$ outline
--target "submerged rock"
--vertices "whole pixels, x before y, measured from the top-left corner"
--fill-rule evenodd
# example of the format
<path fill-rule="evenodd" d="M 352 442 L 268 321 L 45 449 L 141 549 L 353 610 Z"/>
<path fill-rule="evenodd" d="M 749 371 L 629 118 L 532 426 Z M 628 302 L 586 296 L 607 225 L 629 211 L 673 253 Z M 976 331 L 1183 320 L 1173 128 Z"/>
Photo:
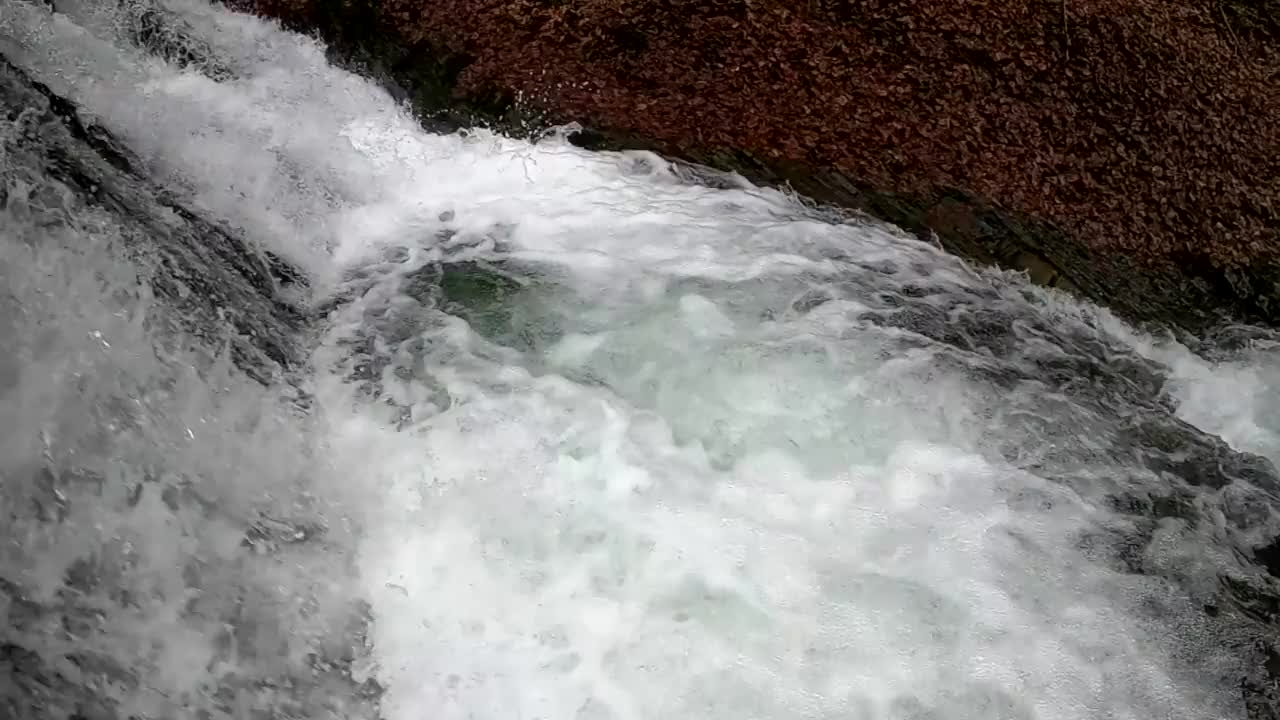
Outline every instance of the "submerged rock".
<path fill-rule="evenodd" d="M 215 58 L 213 52 L 206 43 L 198 39 L 187 24 L 169 14 L 154 0 L 131 1 L 123 0 L 120 5 L 127 35 L 133 43 L 154 55 L 178 66 L 196 69 L 215 81 L 223 81 L 234 77 L 234 72 Z"/>
<path fill-rule="evenodd" d="M 264 389 L 302 364 L 302 314 L 279 297 L 280 283 L 302 279 L 282 262 L 260 257 L 243 238 L 203 217 L 155 183 L 133 153 L 67 101 L 0 56 L 0 324 L 6 334 L 6 366 L 0 366 L 0 548 L 0 717 L 99 720 L 136 717 L 376 717 L 380 688 L 352 668 L 367 647 L 368 607 L 334 581 L 343 574 L 345 545 L 333 539 L 322 510 L 305 505 L 304 484 L 254 452 L 253 436 L 272 432 L 272 417 L 254 413 Z M 120 320 L 79 347 L 78 321 L 103 322 Z M 252 477 L 267 499 L 233 491 L 241 476 Z M 294 437 L 273 435 L 274 453 Z M 200 418 L 184 428 L 184 408 Z M 226 368 L 226 355 L 244 372 Z"/>
<path fill-rule="evenodd" d="M 939 358 L 999 390 L 1023 389 L 1024 421 L 989 419 L 1006 444 L 1037 449 L 1036 458 L 1008 458 L 1013 465 L 1100 498 L 1123 517 L 1100 520 L 1095 532 L 1079 539 L 1086 556 L 1125 572 L 1155 577 L 1204 603 L 1197 629 L 1249 660 L 1251 672 L 1239 682 L 1250 717 L 1276 717 L 1280 586 L 1275 513 L 1280 477 L 1269 461 L 1236 451 L 1172 417 L 1161 396 L 1164 377 L 1154 364 L 1100 341 L 1095 328 L 1051 318 L 1024 304 L 1004 302 L 994 290 L 963 292 L 902 281 L 885 286 L 901 292 L 869 293 L 877 284 L 860 276 L 796 295 L 795 302 L 767 309 L 767 317 L 808 314 L 847 293 L 867 303 L 858 325 L 895 339 L 887 348 L 929 347 Z M 153 477 L 150 472 L 113 502 L 179 520 L 220 540 L 226 558 L 191 557 L 170 593 L 184 602 L 180 620 L 198 628 L 221 628 L 210 654 L 219 664 L 236 654 L 243 671 L 212 677 L 199 690 L 219 717 L 347 717 L 372 716 L 380 686 L 352 667 L 367 638 L 368 611 L 360 606 L 317 629 L 304 654 L 286 651 L 297 631 L 283 619 L 311 615 L 311 607 L 281 608 L 290 599 L 270 592 L 279 568 L 313 564 L 305 578 L 328 578 L 342 555 L 325 524 L 305 513 L 228 513 L 200 493 L 197 477 Z M 106 133 L 81 121 L 74 108 L 13 68 L 0 64 L 0 87 L 6 107 L 27 108 L 34 131 L 5 148 L 40 177 L 52 178 L 137 230 L 130 252 L 159 271 L 146 279 L 183 317 L 181 332 L 214 343 L 230 328 L 236 361 L 259 378 L 299 362 L 294 343 L 301 317 L 278 297 L 279 284 L 305 281 L 279 259 L 257 257 L 235 234 L 210 224 L 149 184 L 135 159 Z M 514 265 L 456 260 L 402 272 L 406 253 L 390 252 L 381 263 L 352 273 L 342 304 L 391 275 L 396 303 L 371 304 L 352 334 L 350 379 L 365 386 L 370 397 L 397 403 L 385 386 L 420 371 L 424 327 L 448 321 L 436 309 L 461 317 L 510 357 L 544 354 L 548 336 L 562 332 L 552 311 L 539 316 L 539 279 Z M 94 693 L 93 686 L 126 696 L 139 690 L 139 671 L 121 658 L 81 649 L 32 651 L 33 641 L 64 629 L 69 638 L 90 637 L 104 612 L 142 614 L 132 591 L 115 592 L 121 575 L 136 563 L 136 550 L 117 543 L 72 561 L 54 597 L 37 597 L 0 576 L 0 606 L 9 625 L 0 643 L 0 672 L 14 676 L 17 688 L 0 687 L 0 714 L 38 717 L 53 708 L 65 716 L 104 718 L 124 714 Z M 73 527 L 77 510 L 97 504 L 105 486 L 121 480 L 91 468 L 44 466 L 32 473 L 32 524 Z M 950 243 L 972 240 L 971 256 L 979 257 L 991 232 L 1015 232 L 1009 215 L 987 210 L 974 214 L 967 196 L 952 194 L 932 216 L 968 229 L 949 233 Z M 1056 265 L 1014 254 L 1044 282 L 1087 292 L 1115 292 L 1115 285 L 1067 281 Z M 1183 544 L 1227 548 L 1222 559 L 1190 568 L 1176 552 Z M 1049 422 L 1080 430 L 1064 447 L 1043 446 L 1036 434 Z M 1029 713 L 1016 698 L 993 692 L 972 702 L 1019 716 Z M 882 215 L 917 212 L 921 206 L 868 192 Z M 625 29 L 615 40 L 632 53 L 651 47 L 649 35 Z M 894 708 L 911 716 L 941 712 L 905 699 Z M 437 409 L 448 408 L 449 394 L 426 386 Z M 246 568 L 269 568 L 260 582 L 243 583 Z M 1027 251 L 1011 239 L 1000 257 Z M 1060 413 L 1036 413 L 1050 402 L 1061 404 Z M 898 271 L 888 262 L 873 271 L 891 276 Z M 1131 469 L 1135 477 L 1115 477 L 1118 467 Z"/>
<path fill-rule="evenodd" d="M 0 56 L 0 103 L 5 121 L 23 124 L 22 134 L 8 138 L 3 147 L 8 164 L 46 182 L 57 182 L 73 191 L 71 202 L 105 209 L 132 231 L 124 236 L 134 241 L 128 250 L 141 267 L 156 270 L 147 276 L 156 294 L 171 303 L 173 320 L 185 333 L 214 347 L 229 341 L 233 359 L 249 375 L 263 381 L 300 363 L 302 355 L 296 336 L 303 323 L 302 314 L 279 295 L 283 279 L 298 279 L 279 262 L 255 252 L 242 238 L 193 212 L 183 201 L 149 181 L 139 161 L 102 127 L 82 121 L 75 106 Z M 50 192 L 62 199 L 62 190 Z"/>
<path fill-rule="evenodd" d="M 885 0 L 874 2 L 710 2 L 695 6 L 651 0 L 627 4 L 598 0 L 582 3 L 389 0 L 236 0 L 233 5 L 282 19 L 292 27 L 320 33 L 339 54 L 384 77 L 432 125 L 446 127 L 484 121 L 513 132 L 575 119 L 590 126 L 576 141 L 597 148 L 645 148 L 793 189 L 820 201 L 890 221 L 973 261 L 1026 271 L 1033 281 L 1083 295 L 1133 319 L 1201 329 L 1225 317 L 1274 324 L 1280 317 L 1279 152 L 1276 11 L 1270 4 L 1130 1 L 1119 3 L 986 3 Z"/>

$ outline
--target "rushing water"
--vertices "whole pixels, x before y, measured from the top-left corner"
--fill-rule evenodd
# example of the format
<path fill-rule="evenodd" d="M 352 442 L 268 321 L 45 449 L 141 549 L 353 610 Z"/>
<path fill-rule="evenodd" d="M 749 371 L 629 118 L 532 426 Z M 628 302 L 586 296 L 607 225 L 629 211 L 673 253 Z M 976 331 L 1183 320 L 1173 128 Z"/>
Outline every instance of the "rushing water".
<path fill-rule="evenodd" d="M 138 32 L 148 5 L 58 1 L 57 8 L 13 0 L 0 7 L 0 54 L 78 107 L 82 122 L 110 132 L 145 179 L 86 179 L 21 108 L 4 109 L 0 264 L 0 511 L 0 613 L 6 617 L 0 714 L 97 717 L 674 718 L 1268 718 L 1274 655 L 1277 476 L 1269 460 L 1280 460 L 1280 351 L 1267 332 L 1241 330 L 1195 352 L 1132 330 L 1102 311 L 962 263 L 884 226 L 830 217 L 772 190 L 711 188 L 652 154 L 590 154 L 553 135 L 533 145 L 480 131 L 432 136 L 375 84 L 329 65 L 317 43 L 195 0 L 165 1 L 163 32 Z M 190 236 L 193 227 L 295 268 L 254 299 L 237 300 L 229 281 L 174 280 L 176 251 L 144 249 Z"/>

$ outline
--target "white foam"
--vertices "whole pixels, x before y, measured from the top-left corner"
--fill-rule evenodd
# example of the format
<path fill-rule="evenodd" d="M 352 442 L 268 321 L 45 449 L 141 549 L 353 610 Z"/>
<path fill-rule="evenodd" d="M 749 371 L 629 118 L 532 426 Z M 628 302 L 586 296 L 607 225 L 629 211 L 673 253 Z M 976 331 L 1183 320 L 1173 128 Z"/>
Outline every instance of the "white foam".
<path fill-rule="evenodd" d="M 273 694 L 239 692 L 236 679 L 311 671 L 304 656 L 338 634 L 353 611 L 353 584 L 344 568 L 344 553 L 354 548 L 330 502 L 344 494 L 317 456 L 321 437 L 306 418 L 288 412 L 280 389 L 265 390 L 234 370 L 224 349 L 202 347 L 164 331 L 173 321 L 138 276 L 146 271 L 129 263 L 141 242 L 107 213 L 81 205 L 54 183 L 29 175 L 0 156 L 0 308 L 0 429 L 0 508 L 0 577 L 7 582 L 0 596 L 5 640 L 33 652 L 40 660 L 5 672 L 47 677 L 55 671 L 126 715 L 159 717 L 218 706 L 209 699 L 220 682 L 242 709 L 260 708 Z M 245 531 L 264 514 L 292 522 L 328 525 L 323 554 L 256 556 L 242 547 Z M 40 711 L 55 714 L 77 701 L 59 686 Z M 0 692 L 21 702 L 25 694 L 7 676 Z M 5 122 L 0 129 L 6 149 L 14 128 Z"/>
<path fill-rule="evenodd" d="M 1124 340 L 1142 355 L 1163 365 L 1169 371 L 1170 383 L 1166 390 L 1178 403 L 1178 416 L 1207 432 L 1220 436 L 1235 448 L 1265 456 L 1280 465 L 1280 415 L 1275 409 L 1280 406 L 1280 350 L 1268 347 L 1255 347 L 1242 350 L 1230 359 L 1211 361 L 1197 355 L 1180 343 L 1166 338 L 1158 339 L 1136 331 L 1108 315 L 1106 326 L 1109 332 Z"/>
<path fill-rule="evenodd" d="M 112 38 L 94 39 L 68 18 L 49 19 L 24 2 L 0 21 L 5 46 L 121 135 L 209 210 L 313 273 L 319 297 L 357 287 L 348 271 L 377 269 L 386 276 L 334 312 L 313 360 L 326 459 L 346 483 L 330 490 L 361 529 L 358 570 L 374 616 L 372 675 L 386 687 L 381 710 L 389 720 L 472 718 L 842 717 L 1203 718 L 1239 702 L 1229 690 L 1172 680 L 1160 631 L 1124 615 L 1133 600 L 1165 589 L 1087 562 L 1074 543 L 1097 520 L 1094 502 L 981 454 L 979 414 L 994 390 L 937 366 L 930 351 L 906 352 L 858 323 L 859 301 L 838 298 L 808 314 L 784 312 L 811 284 L 842 281 L 856 263 L 893 263 L 898 284 L 919 280 L 940 288 L 982 286 L 989 281 L 935 250 L 875 226 L 823 223 L 776 191 L 718 190 L 681 184 L 660 160 L 645 154 L 593 154 L 556 140 L 532 144 L 483 132 L 430 136 L 374 85 L 326 65 L 320 47 L 253 19 L 177 0 L 165 5 L 188 19 L 239 76 L 221 83 L 131 54 Z M 404 273 L 442 257 L 484 257 L 538 269 L 539 282 L 504 301 L 546 353 L 508 347 L 404 294 Z M 1207 388 L 1246 390 L 1265 370 L 1189 365 L 1185 409 L 1245 445 L 1269 443 L 1264 404 L 1222 415 L 1207 412 Z M 393 418 L 349 380 L 356 345 L 389 359 L 377 380 L 406 413 Z M 402 266 L 380 260 L 391 249 L 408 250 Z"/>

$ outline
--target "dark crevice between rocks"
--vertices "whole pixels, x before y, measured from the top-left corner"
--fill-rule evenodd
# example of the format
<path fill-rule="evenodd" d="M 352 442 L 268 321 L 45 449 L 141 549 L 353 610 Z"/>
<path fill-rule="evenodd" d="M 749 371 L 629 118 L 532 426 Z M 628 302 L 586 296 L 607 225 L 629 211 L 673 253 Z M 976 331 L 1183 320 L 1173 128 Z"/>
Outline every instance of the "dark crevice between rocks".
<path fill-rule="evenodd" d="M 1280 0 L 1210 0 L 1218 9 L 1217 17 L 1223 30 L 1235 41 L 1245 38 L 1274 43 L 1280 42 Z"/>

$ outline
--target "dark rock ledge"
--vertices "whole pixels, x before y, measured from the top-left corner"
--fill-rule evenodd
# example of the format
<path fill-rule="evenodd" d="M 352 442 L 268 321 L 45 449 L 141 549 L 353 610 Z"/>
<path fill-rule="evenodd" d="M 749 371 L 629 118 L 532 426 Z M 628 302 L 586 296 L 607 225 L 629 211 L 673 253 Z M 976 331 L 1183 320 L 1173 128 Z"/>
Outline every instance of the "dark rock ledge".
<path fill-rule="evenodd" d="M 357 670 L 367 646 L 368 607 L 357 599 L 337 598 L 341 614 L 324 631 L 297 641 L 298 655 L 279 650 L 315 606 L 279 602 L 277 568 L 321 562 L 327 579 L 343 571 L 343 545 L 331 540 L 322 521 L 300 510 L 297 519 L 252 502 L 249 508 L 220 506 L 197 462 L 184 463 L 185 453 L 148 435 L 170 415 L 135 415 L 128 400 L 146 394 L 164 395 L 184 370 L 177 362 L 172 369 L 149 376 L 146 389 L 110 373 L 47 396 L 59 408 L 3 431 L 14 436 L 48 432 L 55 442 L 29 454 L 23 442 L 9 444 L 0 464 L 0 611 L 0 720 L 110 720 L 145 717 L 254 718 L 375 718 L 380 687 Z M 133 264 L 159 303 L 147 308 L 145 325 L 153 344 L 133 351 L 194 358 L 197 369 L 225 347 L 246 375 L 266 385 L 295 379 L 305 369 L 307 316 L 281 294 L 282 286 L 303 280 L 280 260 L 256 250 L 249 237 L 206 218 L 184 198 L 163 189 L 126 145 L 64 98 L 0 54 L 0 120 L 10 125 L 0 138 L 0 206 L 19 221 L 2 243 L 58 243 L 58 229 L 78 218 L 104 216 L 119 240 L 109 248 Z M 178 645 L 198 634 L 209 641 L 212 661 L 189 697 L 171 697 L 147 684 L 162 656 L 152 643 L 160 632 L 173 632 Z M 173 587 L 155 579 L 164 562 L 147 553 L 172 548 L 130 547 L 129 539 L 140 527 L 183 548 L 180 591 L 186 599 L 176 627 L 150 633 L 137 619 L 171 599 Z M 74 547 L 85 554 L 52 561 L 67 562 L 61 585 L 52 593 L 34 592 L 23 572 L 29 555 L 67 553 Z M 134 710 L 133 700 L 160 703 L 157 697 L 186 712 L 157 716 Z M 110 513 L 121 534 L 109 539 L 81 527 Z M 150 21 L 138 35 L 162 51 L 160 25 Z M 22 336 L 8 353 L 28 363 L 24 350 L 43 341 Z M 217 544 L 239 528 L 244 536 L 235 552 Z M 11 326 L 29 334 L 43 319 Z M 116 287 L 122 302 L 133 302 L 127 289 Z M 24 306 L 0 302 L 5 313 Z M 32 272 L 26 265 L 5 272 Z M 0 301 L 7 292 L 0 276 Z"/>
<path fill-rule="evenodd" d="M 258 252 L 234 230 L 204 219 L 183 200 L 155 185 L 133 153 L 102 127 L 82 118 L 76 107 L 0 55 L 0 119 L 24 123 L 25 133 L 3 144 L 9 163 L 30 168 L 33 175 L 69 188 L 82 203 L 102 208 L 117 218 L 126 232 L 126 249 L 141 267 L 155 269 L 147 275 L 156 295 L 171 304 L 174 311 L 166 316 L 181 331 L 213 348 L 229 341 L 232 358 L 247 374 L 263 383 L 302 366 L 303 354 L 296 338 L 306 322 L 301 311 L 281 299 L 281 286 L 296 278 L 294 271 L 269 253 Z M 0 204 L 6 200 L 0 188 Z"/>
<path fill-rule="evenodd" d="M 755 182 L 789 186 L 814 200 L 890 221 L 977 263 L 1027 271 L 1032 281 L 1076 293 L 1133 320 L 1200 332 L 1225 320 L 1275 325 L 1280 317 L 1280 18 L 1275 0 L 1016 0 L 1002 3 L 959 0 L 710 0 L 700 3 L 642 0 L 229 0 L 234 7 L 270 16 L 325 39 L 336 58 L 380 77 L 411 103 L 427 125 L 445 129 L 481 123 L 511 132 L 534 131 L 551 123 L 578 121 L 588 128 L 575 141 L 591 148 L 647 148 L 682 160 L 740 173 Z"/>

